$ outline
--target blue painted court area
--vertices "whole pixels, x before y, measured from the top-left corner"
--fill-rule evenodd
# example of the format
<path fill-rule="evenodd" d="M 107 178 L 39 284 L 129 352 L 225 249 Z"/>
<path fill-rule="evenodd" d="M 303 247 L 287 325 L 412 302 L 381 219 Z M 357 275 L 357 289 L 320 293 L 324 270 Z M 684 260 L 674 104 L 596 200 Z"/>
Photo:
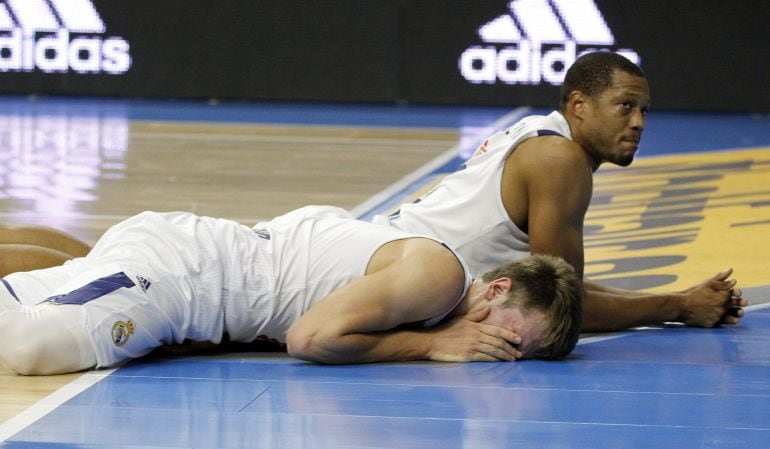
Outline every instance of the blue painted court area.
<path fill-rule="evenodd" d="M 352 366 L 320 366 L 265 354 L 214 358 L 183 358 L 154 360 L 125 366 L 6 441 L 2 448 L 142 447 L 193 448 L 513 448 L 761 448 L 770 443 L 770 308 L 751 310 L 740 327 L 705 330 L 675 326 L 634 331 L 603 339 L 582 341 L 566 362 L 527 361 L 510 363 L 438 364 L 417 363 Z"/>

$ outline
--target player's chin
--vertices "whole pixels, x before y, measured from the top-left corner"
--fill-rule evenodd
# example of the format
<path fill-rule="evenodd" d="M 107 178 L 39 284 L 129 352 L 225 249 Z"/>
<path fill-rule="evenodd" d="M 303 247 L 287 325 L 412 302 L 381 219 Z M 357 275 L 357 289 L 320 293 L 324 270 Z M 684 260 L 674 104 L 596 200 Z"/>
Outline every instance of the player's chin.
<path fill-rule="evenodd" d="M 630 154 L 632 155 L 621 157 L 619 157 L 615 162 L 615 164 L 622 167 L 626 167 L 630 165 L 633 161 L 634 159 L 634 154 Z"/>
<path fill-rule="evenodd" d="M 632 148 L 625 148 L 621 151 L 616 154 L 614 159 L 612 162 L 617 165 L 623 167 L 630 165 L 633 162 L 637 149 L 636 145 Z"/>

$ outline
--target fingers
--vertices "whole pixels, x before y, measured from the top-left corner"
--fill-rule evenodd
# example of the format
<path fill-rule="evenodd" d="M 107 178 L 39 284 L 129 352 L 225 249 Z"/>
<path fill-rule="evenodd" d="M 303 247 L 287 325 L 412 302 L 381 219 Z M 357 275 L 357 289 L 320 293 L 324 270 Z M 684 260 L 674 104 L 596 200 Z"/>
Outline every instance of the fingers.
<path fill-rule="evenodd" d="M 495 326 L 489 325 L 485 325 L 480 329 L 485 335 L 479 340 L 478 351 L 486 354 L 500 360 L 512 361 L 521 358 L 524 354 L 515 346 L 521 344 L 521 337 L 509 330 Z"/>
<path fill-rule="evenodd" d="M 517 334 L 511 330 L 500 327 L 493 325 L 482 325 L 480 329 L 486 334 L 492 337 L 500 339 L 513 345 L 519 345 L 521 342 L 521 337 Z"/>
<path fill-rule="evenodd" d="M 740 320 L 744 315 L 745 313 L 743 309 L 735 307 L 732 307 L 727 313 L 721 320 L 721 324 L 731 325 L 735 325 L 739 324 Z"/>
<path fill-rule="evenodd" d="M 727 269 L 719 273 L 712 278 L 712 280 L 721 281 L 727 280 L 732 273 L 733 271 L 732 267 Z"/>
<path fill-rule="evenodd" d="M 748 306 L 748 300 L 742 297 L 742 290 L 739 288 L 734 288 L 731 292 L 731 297 L 733 305 L 739 307 L 744 307 Z"/>
<path fill-rule="evenodd" d="M 735 325 L 739 324 L 740 320 L 745 314 L 744 307 L 748 306 L 748 301 L 742 297 L 742 291 L 738 288 L 731 290 L 731 294 L 726 304 L 728 308 L 726 313 L 722 320 L 722 324 Z"/>
<path fill-rule="evenodd" d="M 714 278 L 707 283 L 713 289 L 719 291 L 729 291 L 733 289 L 737 284 L 737 280 L 733 279 L 727 280 L 718 280 Z"/>
<path fill-rule="evenodd" d="M 726 305 L 727 309 L 724 317 L 722 321 L 726 324 L 737 324 L 740 318 L 744 316 L 745 312 L 743 308 L 746 302 L 743 298 L 729 298 Z"/>
<path fill-rule="evenodd" d="M 488 343 L 482 342 L 476 347 L 471 359 L 475 361 L 514 361 L 522 357 L 522 354 L 515 348 L 506 342 L 498 339 L 497 341 L 491 341 Z"/>

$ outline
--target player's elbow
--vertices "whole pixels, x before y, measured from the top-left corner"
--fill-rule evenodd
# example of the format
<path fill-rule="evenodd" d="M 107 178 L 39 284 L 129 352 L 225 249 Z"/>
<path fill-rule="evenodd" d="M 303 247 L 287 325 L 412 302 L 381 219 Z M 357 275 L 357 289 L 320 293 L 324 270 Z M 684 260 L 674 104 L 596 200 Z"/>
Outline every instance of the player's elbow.
<path fill-rule="evenodd" d="M 303 359 L 309 353 L 310 343 L 312 339 L 312 333 L 307 331 L 303 326 L 298 326 L 296 323 L 290 327 L 287 334 L 286 345 L 288 354 L 292 357 Z"/>
<path fill-rule="evenodd" d="M 292 357 L 317 363 L 333 364 L 349 362 L 345 349 L 344 338 L 341 338 L 341 334 L 334 331 L 333 326 L 328 325 L 323 328 L 313 328 L 306 326 L 296 324 L 289 329 L 287 336 L 287 352 Z"/>
<path fill-rule="evenodd" d="M 288 331 L 286 344 L 288 353 L 291 357 L 316 362 L 324 362 L 320 345 L 323 338 L 319 330 L 301 324 L 295 323 Z"/>

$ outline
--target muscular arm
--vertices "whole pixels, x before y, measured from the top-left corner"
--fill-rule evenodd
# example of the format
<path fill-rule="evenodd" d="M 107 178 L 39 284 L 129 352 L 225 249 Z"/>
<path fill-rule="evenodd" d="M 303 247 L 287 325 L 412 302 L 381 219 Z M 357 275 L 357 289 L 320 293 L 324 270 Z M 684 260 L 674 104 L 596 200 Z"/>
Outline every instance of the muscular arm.
<path fill-rule="evenodd" d="M 575 143 L 563 138 L 550 136 L 532 139 L 524 143 L 511 155 L 506 163 L 502 187 L 503 202 L 509 214 L 516 224 L 526 229 L 529 236 L 530 249 L 533 254 L 547 254 L 560 256 L 572 265 L 578 274 L 582 277 L 584 265 L 583 244 L 583 220 L 592 196 L 592 171 L 585 155 Z"/>
<path fill-rule="evenodd" d="M 591 312 L 589 317 L 584 316 L 583 326 L 585 331 L 593 332 L 622 330 L 627 328 L 670 321 L 679 321 L 692 326 L 711 327 L 721 324 L 737 324 L 744 313 L 743 309 L 748 303 L 743 297 L 735 279 L 730 279 L 733 270 L 726 270 L 682 292 L 652 293 L 637 292 L 604 286 L 592 281 L 584 280 L 587 301 L 591 297 Z"/>
<path fill-rule="evenodd" d="M 458 329 L 457 320 L 440 328 L 408 330 L 395 328 L 401 324 L 424 320 L 440 314 L 453 307 L 463 291 L 464 274 L 459 263 L 449 251 L 434 242 L 422 239 L 410 239 L 410 248 L 402 257 L 330 294 L 307 312 L 290 328 L 287 341 L 288 351 L 292 356 L 321 363 L 362 363 L 384 361 L 403 361 L 424 359 L 458 361 L 475 359 L 459 353 L 447 354 L 440 341 L 457 335 Z M 519 338 L 514 334 L 501 328 L 470 322 L 460 323 L 460 333 L 483 340 L 487 339 L 494 345 L 507 347 L 508 353 L 520 354 L 505 341 Z M 486 336 L 485 331 L 502 337 Z M 489 360 L 477 355 L 478 360 Z"/>

